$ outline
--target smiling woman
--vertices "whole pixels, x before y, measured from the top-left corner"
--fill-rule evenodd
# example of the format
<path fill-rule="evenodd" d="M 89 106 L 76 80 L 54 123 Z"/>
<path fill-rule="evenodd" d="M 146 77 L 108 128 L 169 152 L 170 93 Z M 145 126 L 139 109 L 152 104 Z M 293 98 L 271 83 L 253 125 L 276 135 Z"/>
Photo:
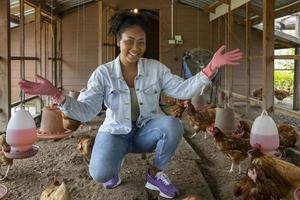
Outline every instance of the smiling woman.
<path fill-rule="evenodd" d="M 169 162 L 174 155 L 184 133 L 182 125 L 177 118 L 160 115 L 159 98 L 161 92 L 176 99 L 189 99 L 202 91 L 204 87 L 210 83 L 210 77 L 222 66 L 227 64 L 236 65 L 243 54 L 237 49 L 223 54 L 224 46 L 219 49 L 209 64 L 200 72 L 186 80 L 171 73 L 167 67 L 159 61 L 142 57 L 146 49 L 146 43 L 148 27 L 146 18 L 143 14 L 124 11 L 119 11 L 110 19 L 110 31 L 117 39 L 117 44 L 120 48 L 120 55 L 112 61 L 99 66 L 93 73 L 88 81 L 87 90 L 81 93 L 77 100 L 64 95 L 48 81 L 41 77 L 37 77 L 38 83 L 25 80 L 20 81 L 19 86 L 27 93 L 48 95 L 60 105 L 60 109 L 69 117 L 83 122 L 88 121 L 98 114 L 102 107 L 102 101 L 107 108 L 105 120 L 98 130 L 91 156 L 89 168 L 90 174 L 95 181 L 102 183 L 104 188 L 111 189 L 121 184 L 120 170 L 122 161 L 125 155 L 129 153 L 140 153 L 155 152 L 155 157 L 152 166 L 148 169 L 145 187 L 152 190 L 158 190 L 161 196 L 168 198 L 173 198 L 179 195 L 179 191 L 164 172 Z"/>

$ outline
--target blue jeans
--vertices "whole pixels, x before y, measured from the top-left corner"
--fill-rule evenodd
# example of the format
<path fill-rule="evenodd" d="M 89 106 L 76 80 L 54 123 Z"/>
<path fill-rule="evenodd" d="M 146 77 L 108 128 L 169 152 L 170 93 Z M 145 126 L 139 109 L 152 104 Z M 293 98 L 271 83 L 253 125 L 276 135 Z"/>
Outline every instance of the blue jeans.
<path fill-rule="evenodd" d="M 141 128 L 137 128 L 134 124 L 131 133 L 124 135 L 114 135 L 107 132 L 102 132 L 97 134 L 92 152 L 89 168 L 90 174 L 95 181 L 102 183 L 110 180 L 113 176 L 118 174 L 120 170 L 122 160 L 125 155 L 129 153 L 149 153 L 155 151 L 155 156 L 153 165 L 163 171 L 172 157 L 175 153 L 177 147 L 184 133 L 183 127 L 178 119 L 170 116 L 163 116 L 158 118 L 150 120 L 146 125 Z"/>

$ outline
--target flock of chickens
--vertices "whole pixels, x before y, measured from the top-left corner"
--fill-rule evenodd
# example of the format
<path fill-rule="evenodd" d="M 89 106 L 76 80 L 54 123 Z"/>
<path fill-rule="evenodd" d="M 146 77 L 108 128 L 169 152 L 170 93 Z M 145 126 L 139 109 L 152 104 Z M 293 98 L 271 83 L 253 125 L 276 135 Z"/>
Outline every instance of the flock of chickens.
<path fill-rule="evenodd" d="M 276 89 L 275 87 L 274 91 L 274 95 L 277 100 L 281 102 L 282 101 L 287 97 L 291 95 L 289 91 L 280 89 Z M 259 88 L 252 91 L 253 98 L 254 97 L 259 100 L 261 101 L 262 99 L 262 88 Z"/>
<path fill-rule="evenodd" d="M 200 110 L 196 111 L 193 105 L 188 101 L 178 101 L 175 105 L 170 105 L 170 114 L 175 117 L 180 118 L 185 117 L 195 132 L 190 138 L 193 138 L 194 135 L 198 133 L 208 133 L 212 136 L 215 147 L 227 156 L 231 160 L 232 164 L 229 172 L 233 172 L 234 165 L 238 165 L 240 174 L 242 171 L 240 165 L 241 161 L 245 160 L 246 158 L 250 157 L 250 162 L 245 176 L 236 182 L 234 189 L 234 196 L 241 196 L 246 200 L 258 200 L 281 199 L 292 199 L 292 194 L 294 190 L 300 186 L 300 168 L 297 166 L 278 158 L 274 157 L 266 156 L 260 152 L 260 146 L 253 148 L 250 144 L 251 123 L 241 119 L 237 124 L 236 130 L 231 133 L 225 133 L 217 127 L 214 126 L 214 122 L 216 114 L 216 109 L 208 106 Z M 294 147 L 299 137 L 295 129 L 291 126 L 287 124 L 277 124 L 279 134 L 280 144 L 280 150 L 289 147 Z"/>

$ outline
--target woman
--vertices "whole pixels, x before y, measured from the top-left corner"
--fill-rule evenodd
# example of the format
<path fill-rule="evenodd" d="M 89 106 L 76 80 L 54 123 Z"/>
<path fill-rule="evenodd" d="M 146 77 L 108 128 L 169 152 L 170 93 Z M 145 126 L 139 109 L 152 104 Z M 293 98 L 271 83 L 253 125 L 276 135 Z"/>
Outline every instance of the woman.
<path fill-rule="evenodd" d="M 153 164 L 148 170 L 146 187 L 153 190 L 158 190 L 161 196 L 168 198 L 174 198 L 179 194 L 178 190 L 163 172 L 172 158 L 184 132 L 182 125 L 177 119 L 169 116 L 163 116 L 159 114 L 159 98 L 161 92 L 178 99 L 189 99 L 200 93 L 209 82 L 209 78 L 222 66 L 226 64 L 236 65 L 243 54 L 237 49 L 223 54 L 224 46 L 219 49 L 209 64 L 198 74 L 186 80 L 172 74 L 166 66 L 155 60 L 142 58 L 146 48 L 146 40 L 147 26 L 146 19 L 141 15 L 128 12 L 118 12 L 110 19 L 110 32 L 116 36 L 120 54 L 115 60 L 100 66 L 92 73 L 85 92 L 81 93 L 77 101 L 72 98 L 65 96 L 47 80 L 37 75 L 37 83 L 24 80 L 19 81 L 20 88 L 28 94 L 50 95 L 59 105 L 64 114 L 72 118 L 83 122 L 88 121 L 99 113 L 103 101 L 107 108 L 105 120 L 98 131 L 92 153 L 89 169 L 90 174 L 95 181 L 102 183 L 105 188 L 109 189 L 117 187 L 121 182 L 119 174 L 122 160 L 127 153 L 135 153 L 156 152 Z"/>

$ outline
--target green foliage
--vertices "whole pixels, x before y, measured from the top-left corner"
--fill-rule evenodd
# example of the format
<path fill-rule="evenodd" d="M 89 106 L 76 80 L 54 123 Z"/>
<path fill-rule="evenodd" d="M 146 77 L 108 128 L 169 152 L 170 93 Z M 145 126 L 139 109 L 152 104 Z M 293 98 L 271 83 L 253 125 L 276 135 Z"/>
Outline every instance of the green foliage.
<path fill-rule="evenodd" d="M 279 70 L 275 70 L 274 73 L 274 87 L 280 89 L 287 89 L 289 88 L 292 92 L 293 90 L 294 74 L 292 70 L 285 70 L 283 71 Z"/>

